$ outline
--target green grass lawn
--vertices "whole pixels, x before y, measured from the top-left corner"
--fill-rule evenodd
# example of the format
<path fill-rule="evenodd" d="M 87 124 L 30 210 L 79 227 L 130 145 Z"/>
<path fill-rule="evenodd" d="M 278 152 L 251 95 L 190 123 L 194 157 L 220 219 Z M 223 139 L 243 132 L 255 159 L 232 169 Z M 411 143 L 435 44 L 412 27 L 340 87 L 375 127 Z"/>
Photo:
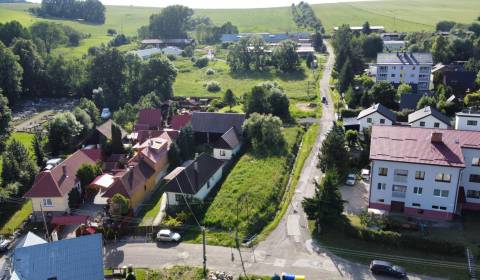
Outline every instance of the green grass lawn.
<path fill-rule="evenodd" d="M 137 216 L 137 218 L 142 219 L 142 220 L 141 224 L 146 225 L 151 225 L 151 224 L 157 215 L 160 210 L 161 198 L 164 192 L 164 185 L 160 185 L 157 189 L 151 196 L 150 198 L 144 205 Z"/>
<path fill-rule="evenodd" d="M 290 73 L 279 73 L 274 70 L 263 72 L 231 73 L 226 62 L 222 61 L 216 61 L 210 62 L 208 66 L 200 69 L 194 66 L 190 60 L 185 58 L 178 58 L 174 63 L 179 71 L 178 75 L 174 84 L 174 94 L 178 96 L 199 96 L 222 97 L 224 92 L 230 88 L 236 96 L 242 96 L 245 92 L 250 91 L 253 86 L 265 81 L 275 81 L 283 88 L 289 97 L 303 98 L 308 96 L 315 97 L 317 93 L 318 84 L 316 79 L 319 73 L 313 74 L 311 70 L 307 70 L 302 60 L 301 71 Z M 203 84 L 212 80 L 219 82 L 222 90 L 216 93 L 208 92 Z M 215 75 L 206 75 L 205 71 L 209 68 L 215 70 Z"/>

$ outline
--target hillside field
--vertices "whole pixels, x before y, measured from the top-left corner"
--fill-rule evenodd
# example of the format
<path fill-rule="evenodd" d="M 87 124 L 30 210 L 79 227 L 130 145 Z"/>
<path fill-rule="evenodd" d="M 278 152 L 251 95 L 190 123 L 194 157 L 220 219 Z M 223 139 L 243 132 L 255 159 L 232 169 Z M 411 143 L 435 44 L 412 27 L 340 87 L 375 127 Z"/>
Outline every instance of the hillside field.
<path fill-rule="evenodd" d="M 382 0 L 376 1 L 312 5 L 317 15 L 323 23 L 327 32 L 331 33 L 333 27 L 345 23 L 352 25 L 359 25 L 368 20 L 371 25 L 383 25 L 390 31 L 406 31 L 433 30 L 436 23 L 441 20 L 452 20 L 465 23 L 475 21 L 480 14 L 480 1 L 476 0 Z M 148 23 L 150 14 L 159 12 L 161 8 L 118 6 L 107 6 L 106 24 L 101 25 L 89 24 L 66 20 L 53 20 L 73 27 L 87 34 L 91 34 L 91 37 L 83 41 L 79 47 L 58 49 L 57 53 L 73 55 L 83 55 L 90 46 L 95 46 L 109 41 L 111 37 L 107 36 L 107 29 L 112 28 L 127 35 L 134 36 L 139 27 Z M 241 32 L 285 32 L 298 30 L 292 19 L 290 7 L 282 7 L 284 8 L 220 10 L 196 10 L 195 14 L 199 16 L 209 16 L 215 23 L 220 24 L 229 21 L 238 26 Z M 12 20 L 17 20 L 26 25 L 30 25 L 34 22 L 42 19 L 34 17 L 26 11 L 35 4 L 0 4 L 0 23 Z"/>

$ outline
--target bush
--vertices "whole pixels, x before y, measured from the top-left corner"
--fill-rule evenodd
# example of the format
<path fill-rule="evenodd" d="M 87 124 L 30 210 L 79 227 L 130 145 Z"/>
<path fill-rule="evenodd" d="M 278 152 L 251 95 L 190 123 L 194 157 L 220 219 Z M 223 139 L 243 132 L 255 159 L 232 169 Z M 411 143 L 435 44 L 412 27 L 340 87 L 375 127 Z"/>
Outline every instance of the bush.
<path fill-rule="evenodd" d="M 213 68 L 208 68 L 205 73 L 207 75 L 214 75 L 215 74 L 215 70 L 211 69 Z"/>
<path fill-rule="evenodd" d="M 207 57 L 203 57 L 198 59 L 194 62 L 194 66 L 199 68 L 203 68 L 207 66 L 209 61 Z"/>
<path fill-rule="evenodd" d="M 215 81 L 210 81 L 205 84 L 207 91 L 212 92 L 217 92 L 221 90 L 221 87 L 219 82 Z"/>
<path fill-rule="evenodd" d="M 168 54 L 167 57 L 170 61 L 175 61 L 176 60 L 176 56 L 172 54 Z"/>

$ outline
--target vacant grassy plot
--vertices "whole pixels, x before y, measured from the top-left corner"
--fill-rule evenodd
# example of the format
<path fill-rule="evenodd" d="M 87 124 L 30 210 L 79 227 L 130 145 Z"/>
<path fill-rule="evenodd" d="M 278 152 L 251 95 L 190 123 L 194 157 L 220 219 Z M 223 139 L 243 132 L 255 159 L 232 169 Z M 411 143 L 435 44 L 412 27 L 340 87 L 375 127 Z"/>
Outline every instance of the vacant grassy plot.
<path fill-rule="evenodd" d="M 221 228 L 226 231 L 230 229 L 234 230 L 237 220 L 237 213 L 239 218 L 239 235 L 243 237 L 265 226 L 275 215 L 279 206 L 278 193 L 283 193 L 288 173 L 285 175 L 284 167 L 287 156 L 276 156 L 259 158 L 250 153 L 246 153 L 240 159 L 228 176 L 205 214 L 204 220 L 206 225 Z M 300 129 L 296 127 L 285 128 L 285 135 L 290 149 L 295 142 Z M 216 241 L 222 244 L 232 244 L 233 238 L 226 232 L 223 236 L 218 233 Z M 252 229 L 251 223 L 255 224 Z"/>
<path fill-rule="evenodd" d="M 0 211 L 0 224 L 2 225 L 0 228 L 0 234 L 12 234 L 28 217 L 32 212 L 32 203 L 30 199 L 20 206 L 20 210 L 18 205 L 4 205 Z"/>
<path fill-rule="evenodd" d="M 316 81 L 317 74 L 312 73 L 312 71 L 307 69 L 302 62 L 301 71 L 290 73 L 280 73 L 273 70 L 265 72 L 231 73 L 227 64 L 221 60 L 210 62 L 208 66 L 200 69 L 194 66 L 190 60 L 185 58 L 178 58 L 174 63 L 179 71 L 178 75 L 174 84 L 174 93 L 178 96 L 201 96 L 222 97 L 224 93 L 228 88 L 232 90 L 236 96 L 242 96 L 245 92 L 250 91 L 253 86 L 265 81 L 272 81 L 276 82 L 283 88 L 289 97 L 301 98 L 310 96 L 312 97 L 316 96 L 318 84 Z M 209 81 L 216 81 L 220 83 L 221 91 L 214 93 L 208 92 L 204 84 Z M 209 76 L 205 73 L 208 68 L 214 69 L 215 74 Z"/>

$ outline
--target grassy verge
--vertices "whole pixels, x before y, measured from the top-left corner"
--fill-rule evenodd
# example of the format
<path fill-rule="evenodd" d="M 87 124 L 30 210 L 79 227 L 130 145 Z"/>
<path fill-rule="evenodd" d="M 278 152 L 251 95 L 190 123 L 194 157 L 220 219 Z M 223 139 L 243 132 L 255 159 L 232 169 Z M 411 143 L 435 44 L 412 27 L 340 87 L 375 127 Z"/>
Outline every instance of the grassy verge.
<path fill-rule="evenodd" d="M 343 231 L 333 227 L 329 229 L 324 229 L 321 235 L 313 230 L 315 226 L 313 220 L 308 223 L 313 237 L 321 243 L 325 247 L 336 255 L 351 261 L 364 264 L 368 264 L 374 259 L 381 259 L 391 261 L 394 263 L 405 267 L 408 273 L 412 273 L 452 279 L 468 279 L 468 273 L 466 269 L 466 259 L 463 257 L 435 254 L 427 251 L 423 251 L 402 247 L 401 248 L 390 246 L 380 243 L 375 243 L 369 242 L 348 236 Z M 448 268 L 440 262 L 452 262 L 465 267 L 461 269 L 453 268 Z M 349 216 L 351 224 L 356 227 L 360 227 L 360 222 L 357 216 Z M 415 262 L 417 259 L 421 260 L 422 264 Z"/>
<path fill-rule="evenodd" d="M 293 168 L 292 174 L 292 178 L 290 183 L 287 187 L 287 189 L 282 200 L 280 209 L 272 222 L 267 225 L 264 229 L 259 235 L 257 240 L 261 240 L 265 238 L 276 228 L 283 217 L 287 210 L 296 188 L 303 168 L 306 160 L 312 151 L 313 146 L 314 147 L 319 128 L 317 124 L 311 126 L 306 132 L 303 137 L 301 146 L 299 150 L 295 164 Z"/>
<path fill-rule="evenodd" d="M 19 228 L 21 224 L 25 221 L 32 212 L 32 203 L 30 199 L 28 201 L 21 205 L 18 210 L 19 205 L 9 205 L 11 204 L 4 205 L 0 211 L 1 215 L 0 216 L 0 224 L 2 225 L 0 228 L 0 234 L 12 234 L 15 230 Z"/>

